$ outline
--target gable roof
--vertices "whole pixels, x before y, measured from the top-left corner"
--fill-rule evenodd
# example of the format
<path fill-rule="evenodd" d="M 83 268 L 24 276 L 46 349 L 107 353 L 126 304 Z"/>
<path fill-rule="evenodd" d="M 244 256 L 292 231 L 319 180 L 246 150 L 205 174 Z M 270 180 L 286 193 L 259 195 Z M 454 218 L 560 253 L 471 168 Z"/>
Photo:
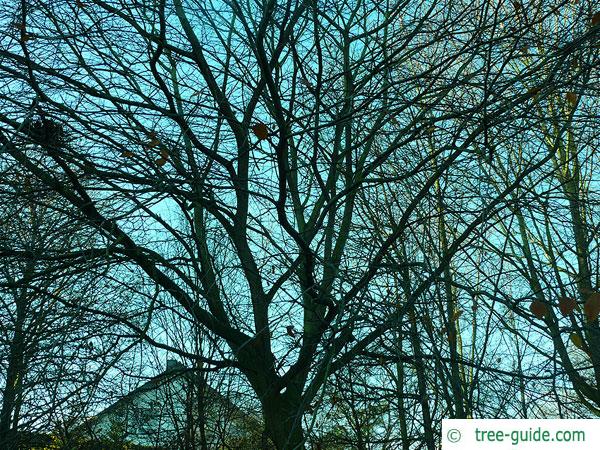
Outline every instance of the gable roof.
<path fill-rule="evenodd" d="M 142 395 L 156 390 L 163 386 L 167 385 L 183 378 L 190 380 L 198 380 L 203 383 L 205 390 L 205 397 L 218 401 L 228 409 L 237 413 L 243 418 L 259 425 L 260 419 L 252 414 L 242 410 L 228 398 L 206 383 L 196 371 L 187 367 L 179 361 L 171 360 L 167 360 L 167 367 L 165 371 L 153 377 L 145 383 L 134 389 L 100 412 L 90 419 L 91 422 L 95 422 L 106 416 L 117 412 L 133 402 Z"/>

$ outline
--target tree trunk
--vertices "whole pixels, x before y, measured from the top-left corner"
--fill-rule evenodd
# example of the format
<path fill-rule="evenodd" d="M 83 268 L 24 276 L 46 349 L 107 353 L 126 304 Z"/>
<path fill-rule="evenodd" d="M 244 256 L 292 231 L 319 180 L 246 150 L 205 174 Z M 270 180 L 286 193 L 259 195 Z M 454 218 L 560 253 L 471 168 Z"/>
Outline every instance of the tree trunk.
<path fill-rule="evenodd" d="M 292 396 L 286 393 L 284 394 L 273 394 L 264 398 L 262 402 L 263 416 L 265 424 L 265 431 L 277 450 L 293 450 L 304 449 L 304 439 L 301 420 L 302 416 L 300 397 L 296 395 Z"/>
<path fill-rule="evenodd" d="M 0 411 L 0 448 L 5 449 L 9 449 L 16 448 L 16 435 L 18 420 L 19 402 L 25 370 L 25 357 L 24 353 L 25 347 L 25 337 L 23 329 L 25 318 L 25 309 L 24 305 L 25 293 L 21 297 L 16 299 L 17 311 L 14 335 L 10 345 L 8 363 L 6 374 L 6 383 L 3 394 L 2 401 L 2 407 Z"/>
<path fill-rule="evenodd" d="M 0 448 L 7 449 L 11 449 L 16 447 L 16 426 L 12 425 L 18 422 L 18 418 L 14 417 L 17 406 L 17 402 L 22 384 L 22 346 L 19 338 L 11 346 L 6 379 L 6 385 L 3 393 L 2 406 L 0 413 Z"/>
<path fill-rule="evenodd" d="M 435 445 L 432 418 L 429 403 L 429 396 L 427 392 L 426 368 L 423 359 L 423 355 L 420 338 L 413 309 L 409 311 L 411 330 L 411 341 L 415 357 L 415 367 L 417 379 L 417 385 L 420 401 L 423 424 L 424 441 L 428 450 L 435 450 Z"/>

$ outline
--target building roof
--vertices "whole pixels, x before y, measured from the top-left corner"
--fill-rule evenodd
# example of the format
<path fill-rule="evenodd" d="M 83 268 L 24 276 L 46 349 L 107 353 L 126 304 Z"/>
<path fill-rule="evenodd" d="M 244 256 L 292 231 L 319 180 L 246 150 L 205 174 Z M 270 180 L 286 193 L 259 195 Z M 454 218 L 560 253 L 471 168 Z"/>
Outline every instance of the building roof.
<path fill-rule="evenodd" d="M 200 375 L 193 369 L 188 368 L 179 361 L 171 360 L 167 360 L 167 367 L 165 371 L 153 377 L 145 383 L 134 389 L 94 416 L 91 421 L 96 421 L 107 415 L 117 412 L 145 393 L 151 392 L 161 387 L 180 379 L 184 377 L 189 380 L 196 378 L 200 380 Z M 253 415 L 243 411 L 228 398 L 220 393 L 209 385 L 204 385 L 206 396 L 213 400 L 217 400 L 228 409 L 235 411 L 241 415 L 244 419 L 259 423 L 260 419 Z"/>

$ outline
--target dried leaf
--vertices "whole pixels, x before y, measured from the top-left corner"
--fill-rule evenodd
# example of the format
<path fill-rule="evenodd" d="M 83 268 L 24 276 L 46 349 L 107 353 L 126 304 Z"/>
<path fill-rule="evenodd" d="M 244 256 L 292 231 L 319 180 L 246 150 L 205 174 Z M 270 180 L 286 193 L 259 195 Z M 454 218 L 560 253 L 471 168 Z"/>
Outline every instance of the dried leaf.
<path fill-rule="evenodd" d="M 573 331 L 570 335 L 570 339 L 573 344 L 578 348 L 585 351 L 585 348 L 583 340 L 579 334 Z"/>
<path fill-rule="evenodd" d="M 147 133 L 147 134 L 150 141 L 146 144 L 148 148 L 153 148 L 159 146 L 161 142 L 160 141 L 156 132 L 152 131 L 151 131 Z"/>
<path fill-rule="evenodd" d="M 125 157 L 130 158 L 134 157 L 134 153 L 128 150 L 124 150 L 120 155 L 121 157 Z"/>
<path fill-rule="evenodd" d="M 600 25 L 600 12 L 597 12 L 592 16 L 591 21 L 591 26 L 594 27 Z"/>
<path fill-rule="evenodd" d="M 568 92 L 566 95 L 566 100 L 573 106 L 575 106 L 577 102 L 577 94 L 576 94 L 572 92 Z"/>
<path fill-rule="evenodd" d="M 528 95 L 534 96 L 540 93 L 541 91 L 541 87 L 532 87 L 528 89 L 527 92 Z"/>
<path fill-rule="evenodd" d="M 577 304 L 575 299 L 574 298 L 566 297 L 562 297 L 558 299 L 559 303 L 559 309 L 561 313 L 563 316 L 567 316 L 572 313 L 575 308 Z"/>
<path fill-rule="evenodd" d="M 155 160 L 155 163 L 160 167 L 161 167 L 165 165 L 167 161 L 165 158 L 159 158 Z"/>
<path fill-rule="evenodd" d="M 584 306 L 584 313 L 586 317 L 588 322 L 592 322 L 597 319 L 600 312 L 600 293 L 596 292 L 590 294 Z"/>
<path fill-rule="evenodd" d="M 252 127 L 252 130 L 254 133 L 259 139 L 260 140 L 264 140 L 268 138 L 269 134 L 269 130 L 267 126 L 263 123 L 259 122 Z"/>
<path fill-rule="evenodd" d="M 160 146 L 160 140 L 156 139 L 158 138 L 154 138 L 147 144 L 149 148 L 153 148 L 158 146 L 159 144 Z"/>
<path fill-rule="evenodd" d="M 534 300 L 531 304 L 530 307 L 530 311 L 539 319 L 543 319 L 548 313 L 548 309 L 545 303 L 542 302 L 538 300 Z"/>
<path fill-rule="evenodd" d="M 163 159 L 167 160 L 169 158 L 169 154 L 168 150 L 164 147 L 163 146 L 160 150 L 160 154 Z"/>

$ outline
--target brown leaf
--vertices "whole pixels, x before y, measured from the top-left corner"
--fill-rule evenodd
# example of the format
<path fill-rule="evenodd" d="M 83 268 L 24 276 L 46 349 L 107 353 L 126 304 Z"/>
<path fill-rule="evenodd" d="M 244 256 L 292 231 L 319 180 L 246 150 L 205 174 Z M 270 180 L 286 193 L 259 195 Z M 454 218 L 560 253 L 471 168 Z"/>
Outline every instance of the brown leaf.
<path fill-rule="evenodd" d="M 165 158 L 159 158 L 155 160 L 155 163 L 160 167 L 161 167 L 165 165 L 167 161 Z"/>
<path fill-rule="evenodd" d="M 154 138 L 147 144 L 149 148 L 153 148 L 158 146 L 159 144 L 160 146 L 160 140 L 156 139 L 158 138 Z"/>
<path fill-rule="evenodd" d="M 567 316 L 572 313 L 575 308 L 577 304 L 575 299 L 574 298 L 566 297 L 562 297 L 558 299 L 559 303 L 559 309 L 563 316 Z"/>
<path fill-rule="evenodd" d="M 168 150 L 164 147 L 163 146 L 160 150 L 160 154 L 163 159 L 167 160 L 169 158 L 169 154 Z"/>
<path fill-rule="evenodd" d="M 597 319 L 600 312 L 600 293 L 596 292 L 590 294 L 584 306 L 584 313 L 586 317 L 588 322 L 592 322 Z"/>
<path fill-rule="evenodd" d="M 121 157 L 125 157 L 130 158 L 134 157 L 134 153 L 128 150 L 124 150 L 120 155 Z"/>
<path fill-rule="evenodd" d="M 591 19 L 591 25 L 592 27 L 600 25 L 600 11 L 593 14 L 593 15 Z"/>
<path fill-rule="evenodd" d="M 260 140 L 264 140 L 268 138 L 269 134 L 269 130 L 267 126 L 263 123 L 260 122 L 252 126 L 252 130 L 254 133 L 259 139 Z"/>
<path fill-rule="evenodd" d="M 570 335 L 570 339 L 573 344 L 578 348 L 585 351 L 585 348 L 583 340 L 579 334 L 573 331 Z"/>
<path fill-rule="evenodd" d="M 577 102 L 577 94 L 576 94 L 572 92 L 568 92 L 566 95 L 566 100 L 573 106 L 575 106 Z"/>
<path fill-rule="evenodd" d="M 527 94 L 534 96 L 540 93 L 541 89 L 541 87 L 532 87 L 527 90 Z"/>
<path fill-rule="evenodd" d="M 534 300 L 531 304 L 530 307 L 530 311 L 539 319 L 543 319 L 548 313 L 548 309 L 545 303 L 542 302 L 538 300 Z"/>

